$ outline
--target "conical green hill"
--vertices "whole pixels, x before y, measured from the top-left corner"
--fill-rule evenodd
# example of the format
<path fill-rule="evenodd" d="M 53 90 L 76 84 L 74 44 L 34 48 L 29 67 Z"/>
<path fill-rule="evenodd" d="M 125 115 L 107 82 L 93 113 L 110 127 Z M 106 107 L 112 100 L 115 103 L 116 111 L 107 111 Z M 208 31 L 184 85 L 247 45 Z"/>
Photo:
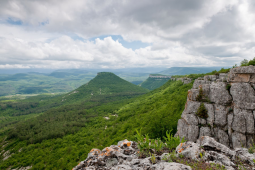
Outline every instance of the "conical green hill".
<path fill-rule="evenodd" d="M 97 96 L 114 95 L 133 95 L 142 94 L 148 92 L 149 90 L 142 87 L 140 87 L 129 82 L 119 77 L 112 73 L 108 72 L 100 72 L 96 77 L 87 83 L 81 86 L 75 90 L 62 96 L 63 103 L 64 102 L 69 102 L 73 101 L 77 102 L 77 101 L 85 99 L 89 99 Z"/>

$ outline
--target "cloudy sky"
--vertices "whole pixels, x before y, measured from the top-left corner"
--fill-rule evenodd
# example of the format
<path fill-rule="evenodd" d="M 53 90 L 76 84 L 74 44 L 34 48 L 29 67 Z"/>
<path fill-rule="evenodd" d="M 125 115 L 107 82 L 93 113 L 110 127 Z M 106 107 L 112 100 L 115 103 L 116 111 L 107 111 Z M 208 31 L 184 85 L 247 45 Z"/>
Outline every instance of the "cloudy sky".
<path fill-rule="evenodd" d="M 36 0 L 0 0 L 0 68 L 113 68 L 146 67 L 200 66 L 231 66 L 238 63 L 245 58 L 250 59 L 255 58 L 255 0 L 232 0 L 228 1 L 218 0 L 156 0 L 152 1 L 146 0 Z"/>

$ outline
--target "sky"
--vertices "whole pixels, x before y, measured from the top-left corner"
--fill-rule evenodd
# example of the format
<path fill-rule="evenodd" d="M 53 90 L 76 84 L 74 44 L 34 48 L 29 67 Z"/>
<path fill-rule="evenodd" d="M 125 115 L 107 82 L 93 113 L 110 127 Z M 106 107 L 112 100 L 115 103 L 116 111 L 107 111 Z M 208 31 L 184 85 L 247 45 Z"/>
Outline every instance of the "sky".
<path fill-rule="evenodd" d="M 157 0 L 151 1 L 143 0 L 31 0 L 0 0 L 0 69 L 29 68 L 61 69 L 72 68 L 121 68 L 144 67 L 181 67 L 232 66 L 239 63 L 244 59 L 253 59 L 255 55 L 255 0 L 233 0 L 229 1 L 217 0 Z"/>

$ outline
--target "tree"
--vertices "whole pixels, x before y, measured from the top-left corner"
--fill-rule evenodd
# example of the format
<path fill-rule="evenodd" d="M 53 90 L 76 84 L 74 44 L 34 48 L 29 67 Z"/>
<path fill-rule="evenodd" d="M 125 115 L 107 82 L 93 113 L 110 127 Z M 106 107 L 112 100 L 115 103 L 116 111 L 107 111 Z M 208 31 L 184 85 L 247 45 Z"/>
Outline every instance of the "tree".
<path fill-rule="evenodd" d="M 241 61 L 241 66 L 247 66 L 249 62 L 247 59 L 243 59 L 245 60 Z"/>
<path fill-rule="evenodd" d="M 248 65 L 255 65 L 255 56 L 253 59 L 249 61 Z"/>

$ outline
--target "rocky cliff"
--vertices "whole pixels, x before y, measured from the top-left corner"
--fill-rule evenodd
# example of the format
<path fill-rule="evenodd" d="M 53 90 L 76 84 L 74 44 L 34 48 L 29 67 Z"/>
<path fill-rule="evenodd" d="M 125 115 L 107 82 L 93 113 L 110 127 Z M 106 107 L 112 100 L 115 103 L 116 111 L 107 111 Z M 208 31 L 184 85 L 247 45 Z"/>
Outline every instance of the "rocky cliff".
<path fill-rule="evenodd" d="M 195 80 L 192 89 L 188 91 L 187 101 L 181 117 L 178 122 L 177 132 L 176 135 L 189 141 L 195 142 L 202 136 L 210 136 L 221 143 L 232 148 L 245 147 L 250 147 L 255 139 L 254 118 L 255 120 L 255 66 L 247 66 L 245 67 L 240 67 L 232 68 L 228 74 L 211 75 L 202 77 Z"/>
<path fill-rule="evenodd" d="M 183 82 L 183 84 L 187 84 L 192 82 L 192 79 L 190 78 L 185 77 L 183 78 L 171 78 L 171 80 L 175 81 L 179 81 L 179 80 Z"/>

